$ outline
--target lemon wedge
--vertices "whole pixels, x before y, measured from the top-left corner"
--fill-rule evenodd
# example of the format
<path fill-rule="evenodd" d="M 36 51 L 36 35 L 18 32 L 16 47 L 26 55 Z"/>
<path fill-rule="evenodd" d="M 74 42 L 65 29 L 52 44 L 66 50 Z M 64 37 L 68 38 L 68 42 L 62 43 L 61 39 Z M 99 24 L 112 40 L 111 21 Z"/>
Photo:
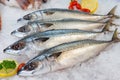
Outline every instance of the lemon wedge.
<path fill-rule="evenodd" d="M 14 69 L 5 69 L 5 67 L 3 67 L 0 71 L 0 78 L 4 78 L 12 76 L 16 74 L 17 72 L 17 62 L 13 60 L 9 59 L 10 60 L 6 59 L 9 61 L 14 61 L 16 65 L 16 68 Z M 1 64 L 3 61 L 0 61 Z"/>
<path fill-rule="evenodd" d="M 93 13 L 97 10 L 98 6 L 98 0 L 81 0 L 81 4 L 82 8 L 86 8 L 90 10 L 90 13 Z"/>

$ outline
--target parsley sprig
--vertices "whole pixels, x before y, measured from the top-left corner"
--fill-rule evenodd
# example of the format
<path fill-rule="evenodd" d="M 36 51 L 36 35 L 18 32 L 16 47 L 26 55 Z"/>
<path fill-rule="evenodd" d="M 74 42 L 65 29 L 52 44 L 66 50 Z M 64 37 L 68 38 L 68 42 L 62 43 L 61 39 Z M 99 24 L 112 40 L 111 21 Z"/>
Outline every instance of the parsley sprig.
<path fill-rule="evenodd" d="M 6 60 L 2 60 L 4 61 L 0 63 L 0 70 L 4 68 L 7 70 L 8 69 L 15 69 L 16 68 L 16 64 L 15 61 Z"/>

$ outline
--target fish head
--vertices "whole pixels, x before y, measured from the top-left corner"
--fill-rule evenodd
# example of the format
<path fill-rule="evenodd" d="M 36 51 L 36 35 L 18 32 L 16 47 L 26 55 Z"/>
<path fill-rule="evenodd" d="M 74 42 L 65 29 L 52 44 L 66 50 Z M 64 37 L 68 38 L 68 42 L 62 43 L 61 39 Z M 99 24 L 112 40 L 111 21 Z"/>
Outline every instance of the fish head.
<path fill-rule="evenodd" d="M 11 32 L 11 35 L 18 37 L 24 37 L 30 34 L 32 30 L 30 26 L 31 25 L 25 25 Z"/>
<path fill-rule="evenodd" d="M 19 42 L 16 42 L 13 44 L 9 46 L 3 50 L 4 53 L 16 55 L 20 54 L 20 52 L 26 48 L 25 45 L 26 47 L 26 43 L 21 41 L 17 41 Z"/>
<path fill-rule="evenodd" d="M 25 15 L 24 14 L 23 18 L 20 18 L 17 20 L 18 22 L 23 21 L 33 21 L 38 19 L 38 17 L 34 14 L 30 13 Z"/>
<path fill-rule="evenodd" d="M 49 64 L 50 62 L 46 60 L 41 61 L 37 60 L 32 60 L 34 61 L 29 61 L 24 65 L 26 66 L 24 66 L 19 70 L 17 74 L 20 76 L 35 76 L 44 74 L 50 71 L 51 68 L 50 68 Z"/>
<path fill-rule="evenodd" d="M 41 70 L 40 69 L 40 65 L 42 69 L 42 67 L 41 64 L 37 61 L 33 61 L 29 63 L 27 63 L 19 70 L 17 74 L 20 76 L 32 76 L 37 75 L 36 72 L 37 71 Z"/>

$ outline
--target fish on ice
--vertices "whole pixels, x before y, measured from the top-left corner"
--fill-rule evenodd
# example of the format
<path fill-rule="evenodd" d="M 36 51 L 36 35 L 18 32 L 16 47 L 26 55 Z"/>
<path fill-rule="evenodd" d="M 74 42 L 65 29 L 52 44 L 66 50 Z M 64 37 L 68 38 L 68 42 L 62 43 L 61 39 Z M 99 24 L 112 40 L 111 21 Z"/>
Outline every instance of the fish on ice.
<path fill-rule="evenodd" d="M 18 71 L 18 75 L 21 76 L 35 76 L 44 74 L 56 71 L 63 69 L 68 68 L 72 66 L 83 62 L 92 58 L 93 57 L 95 57 L 97 55 L 108 46 L 113 43 L 118 42 L 120 42 L 120 40 L 117 36 L 117 29 L 116 29 L 111 40 L 105 41 L 100 40 L 96 40 L 88 39 L 75 41 L 61 44 L 45 50 L 44 51 L 33 58 L 26 63 L 25 66 L 22 67 L 21 70 Z"/>
<path fill-rule="evenodd" d="M 3 50 L 5 52 L 3 53 L 16 54 L 21 54 L 21 51 L 25 51 L 27 49 L 28 45 L 33 45 L 33 47 L 31 46 L 32 49 L 34 46 L 35 50 L 40 51 L 44 51 L 42 50 L 47 49 L 49 48 L 57 45 L 60 44 L 67 42 L 69 42 L 79 40 L 88 39 L 92 39 L 100 34 L 104 33 L 104 32 L 109 30 L 109 24 L 105 26 L 102 30 L 103 31 L 87 31 L 76 29 L 63 29 L 49 30 L 42 32 L 38 32 L 25 37 L 12 44 Z"/>

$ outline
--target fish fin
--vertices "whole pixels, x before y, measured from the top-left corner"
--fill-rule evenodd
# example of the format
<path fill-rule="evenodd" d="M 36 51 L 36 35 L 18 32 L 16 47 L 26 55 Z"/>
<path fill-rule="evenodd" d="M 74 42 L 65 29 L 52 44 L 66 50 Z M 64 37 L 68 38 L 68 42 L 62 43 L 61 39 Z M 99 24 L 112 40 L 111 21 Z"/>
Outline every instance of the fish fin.
<path fill-rule="evenodd" d="M 109 23 L 108 21 L 102 30 L 102 32 L 109 31 L 109 28 L 111 24 L 111 21 L 109 21 Z"/>
<path fill-rule="evenodd" d="M 34 40 L 39 41 L 40 41 L 44 42 L 48 40 L 50 38 L 39 38 Z"/>
<path fill-rule="evenodd" d="M 111 23 L 111 25 L 116 26 L 114 27 L 120 26 L 119 24 Z"/>
<path fill-rule="evenodd" d="M 44 57 L 47 58 L 45 59 L 49 61 L 53 61 L 63 52 L 58 52 L 56 53 L 55 53 L 51 55 Z"/>
<path fill-rule="evenodd" d="M 53 25 L 52 23 L 44 23 L 44 24 L 47 28 Z"/>
<path fill-rule="evenodd" d="M 113 7 L 107 15 L 112 15 L 112 18 L 116 18 L 119 19 L 120 17 L 120 16 L 116 15 L 115 16 L 115 11 L 117 7 L 117 5 Z"/>
<path fill-rule="evenodd" d="M 110 20 L 106 22 L 106 24 L 102 30 L 102 32 L 109 31 L 110 32 L 114 32 L 112 31 L 109 30 L 110 26 L 114 25 L 115 26 L 120 26 L 114 23 L 113 24 L 111 18 Z"/>
<path fill-rule="evenodd" d="M 50 11 L 45 11 L 43 12 L 47 15 L 51 15 L 55 13 L 56 12 Z"/>
<path fill-rule="evenodd" d="M 62 52 L 57 52 L 59 53 L 55 53 L 52 55 L 55 59 L 56 57 L 57 59 L 58 55 L 59 57 Z"/>
<path fill-rule="evenodd" d="M 112 37 L 112 41 L 119 42 L 120 42 L 120 38 L 118 38 L 118 34 L 117 30 L 119 29 L 116 28 L 114 32 Z"/>

